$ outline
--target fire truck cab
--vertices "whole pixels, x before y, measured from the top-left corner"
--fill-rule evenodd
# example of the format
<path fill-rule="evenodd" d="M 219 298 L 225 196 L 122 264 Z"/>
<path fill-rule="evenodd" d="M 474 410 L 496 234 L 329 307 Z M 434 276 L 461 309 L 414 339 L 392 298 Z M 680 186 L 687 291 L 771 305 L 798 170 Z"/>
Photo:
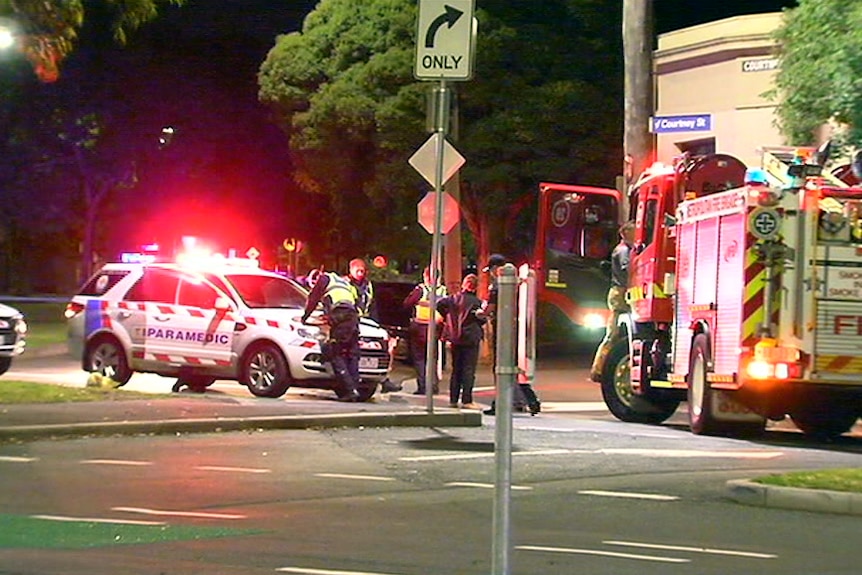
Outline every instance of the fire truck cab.
<path fill-rule="evenodd" d="M 602 394 L 611 412 L 620 420 L 659 424 L 673 414 L 681 401 L 688 402 L 690 429 L 696 433 L 755 433 L 763 431 L 766 419 L 780 420 L 788 415 L 804 433 L 827 438 L 848 431 L 862 413 L 862 266 L 862 188 L 853 188 L 821 172 L 821 167 L 800 156 L 752 170 L 730 156 L 716 155 L 683 160 L 672 167 L 654 166 L 633 185 L 631 194 L 636 230 L 627 297 L 631 312 L 620 315 L 619 335 L 602 368 Z"/>

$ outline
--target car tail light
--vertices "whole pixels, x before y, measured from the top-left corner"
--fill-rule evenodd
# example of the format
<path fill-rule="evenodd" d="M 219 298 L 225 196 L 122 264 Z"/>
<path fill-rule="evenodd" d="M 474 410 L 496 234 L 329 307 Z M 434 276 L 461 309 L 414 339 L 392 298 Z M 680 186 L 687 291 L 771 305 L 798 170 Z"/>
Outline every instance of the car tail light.
<path fill-rule="evenodd" d="M 69 319 L 75 316 L 84 311 L 85 307 L 83 303 L 71 302 L 67 304 L 67 305 L 64 311 L 64 318 Z"/>

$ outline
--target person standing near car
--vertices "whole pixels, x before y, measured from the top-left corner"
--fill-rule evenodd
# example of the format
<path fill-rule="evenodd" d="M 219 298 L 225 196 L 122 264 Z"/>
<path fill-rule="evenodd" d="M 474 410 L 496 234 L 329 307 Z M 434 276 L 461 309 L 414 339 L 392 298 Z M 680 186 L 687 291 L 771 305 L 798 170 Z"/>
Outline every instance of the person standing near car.
<path fill-rule="evenodd" d="M 412 310 L 412 316 L 408 332 L 411 359 L 417 374 L 417 388 L 413 395 L 426 395 L 426 364 L 427 338 L 430 321 L 434 317 L 439 326 L 442 319 L 437 313 L 432 312 L 430 304 L 430 298 L 433 288 L 431 277 L 430 267 L 426 267 L 423 272 L 423 281 L 417 285 L 403 301 L 403 306 Z M 437 298 L 444 298 L 447 294 L 445 286 L 439 285 L 436 291 Z M 433 392 L 438 394 L 438 389 L 434 388 Z M 438 328 L 437 335 L 441 332 Z"/>
<path fill-rule="evenodd" d="M 492 368 L 494 372 L 494 381 L 496 386 L 497 355 L 496 350 L 497 337 L 496 328 L 496 316 L 498 300 L 498 286 L 497 279 L 500 268 L 507 263 L 507 259 L 502 254 L 494 254 L 489 257 L 487 264 L 482 271 L 490 274 L 490 281 L 487 305 L 481 315 L 488 318 L 491 324 L 491 342 Z M 513 408 L 518 411 L 524 411 L 527 407 L 531 415 L 537 415 L 541 410 L 541 404 L 531 384 L 524 382 L 519 382 L 514 391 L 513 398 Z M 496 402 L 493 401 L 491 407 L 483 412 L 487 415 L 495 415 Z"/>
<path fill-rule="evenodd" d="M 358 362 L 360 353 L 359 342 L 359 313 L 357 309 L 355 293 L 347 279 L 333 272 L 321 272 L 310 276 L 307 281 L 311 288 L 302 318 L 302 323 L 306 323 L 318 304 L 323 303 L 325 317 L 329 327 L 329 339 L 321 345 L 324 358 L 331 363 L 336 377 L 342 388 L 338 391 L 339 401 L 353 402 L 358 401 L 360 396 L 358 390 L 360 379 Z"/>
<path fill-rule="evenodd" d="M 452 368 L 449 387 L 450 395 L 450 407 L 458 407 L 459 398 L 464 409 L 479 409 L 483 407 L 473 401 L 473 391 L 481 341 L 483 337 L 483 326 L 486 321 L 482 314 L 484 303 L 476 294 L 478 287 L 478 277 L 474 274 L 469 274 L 462 280 L 461 291 L 457 295 L 445 297 L 437 302 L 437 310 L 443 317 L 443 338 L 451 344 Z"/>
<path fill-rule="evenodd" d="M 354 293 L 356 303 L 356 307 L 361 317 L 366 317 L 370 316 L 373 302 L 373 287 L 372 283 L 367 277 L 367 265 L 364 259 L 360 258 L 356 258 L 349 261 L 348 274 L 347 278 Z"/>
<path fill-rule="evenodd" d="M 365 260 L 361 258 L 355 258 L 349 262 L 347 278 L 353 291 L 360 318 L 367 317 L 377 320 L 376 313 L 373 284 L 367 277 L 367 264 Z M 381 384 L 381 392 L 385 393 L 392 392 L 401 391 L 402 385 L 392 381 L 387 377 Z M 390 350 L 390 364 L 394 362 L 393 351 L 395 350 Z"/>

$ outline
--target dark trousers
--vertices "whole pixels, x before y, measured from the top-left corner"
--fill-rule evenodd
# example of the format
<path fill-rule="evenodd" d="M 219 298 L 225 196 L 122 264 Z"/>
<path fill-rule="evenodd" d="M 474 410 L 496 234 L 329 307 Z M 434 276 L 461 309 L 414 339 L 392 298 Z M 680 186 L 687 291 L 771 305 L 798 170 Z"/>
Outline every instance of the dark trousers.
<path fill-rule="evenodd" d="M 328 347 L 326 355 L 332 366 L 335 375 L 341 387 L 337 392 L 339 396 L 349 395 L 356 392 L 360 383 L 359 366 L 359 317 L 357 311 L 349 308 L 335 308 L 329 313 L 330 333 Z"/>
<path fill-rule="evenodd" d="M 427 336 L 428 324 L 420 323 L 415 321 L 410 324 L 409 331 L 411 360 L 417 375 L 417 391 L 421 393 L 425 393 L 426 387 L 426 368 Z"/>
<path fill-rule="evenodd" d="M 458 403 L 459 397 L 463 404 L 473 403 L 473 390 L 475 383 L 475 375 L 480 349 L 479 341 L 473 345 L 451 345 L 452 361 L 452 370 L 450 378 L 450 403 Z"/>

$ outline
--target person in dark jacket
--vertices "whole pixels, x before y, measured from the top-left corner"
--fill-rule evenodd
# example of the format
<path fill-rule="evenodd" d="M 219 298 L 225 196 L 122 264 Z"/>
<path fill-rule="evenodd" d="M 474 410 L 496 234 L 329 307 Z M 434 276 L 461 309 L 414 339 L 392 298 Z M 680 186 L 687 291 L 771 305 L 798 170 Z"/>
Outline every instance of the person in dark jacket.
<path fill-rule="evenodd" d="M 452 368 L 450 379 L 450 407 L 458 407 L 459 398 L 464 409 L 482 409 L 482 406 L 473 401 L 473 391 L 476 371 L 483 334 L 483 326 L 486 320 L 481 314 L 484 303 L 476 294 L 478 287 L 478 277 L 474 274 L 468 274 L 462 281 L 460 294 L 443 298 L 437 302 L 437 310 L 443 318 L 443 338 L 451 344 Z"/>
<path fill-rule="evenodd" d="M 495 387 L 497 383 L 496 376 L 497 359 L 496 348 L 496 315 L 498 299 L 498 287 L 497 278 L 500 268 L 508 262 L 504 255 L 498 254 L 492 254 L 482 271 L 490 274 L 490 281 L 487 306 L 481 314 L 491 320 L 491 338 L 492 368 L 495 373 L 494 377 Z M 528 410 L 533 417 L 541 411 L 541 404 L 535 391 L 528 382 L 518 382 L 513 392 L 513 407 L 515 411 L 524 411 Z M 492 401 L 491 407 L 482 412 L 487 415 L 495 415 L 496 402 Z"/>

